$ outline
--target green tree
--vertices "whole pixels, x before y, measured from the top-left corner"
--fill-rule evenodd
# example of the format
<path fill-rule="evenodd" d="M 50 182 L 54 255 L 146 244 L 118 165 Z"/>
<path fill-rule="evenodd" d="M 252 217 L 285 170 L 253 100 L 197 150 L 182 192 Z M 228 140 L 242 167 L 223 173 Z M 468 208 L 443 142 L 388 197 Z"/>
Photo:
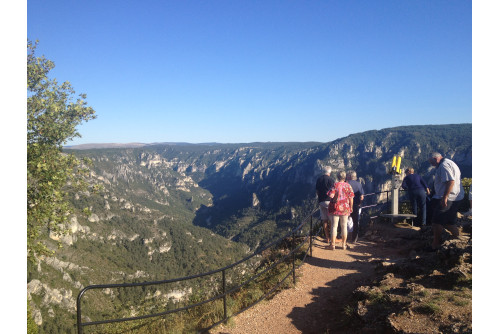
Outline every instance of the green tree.
<path fill-rule="evenodd" d="M 86 105 L 86 94 L 82 94 L 74 101 L 75 92 L 69 82 L 65 82 L 60 85 L 55 79 L 49 79 L 48 74 L 54 67 L 54 63 L 42 56 L 38 58 L 35 54 L 37 42 L 28 41 L 27 50 L 27 189 L 27 252 L 29 260 L 34 261 L 37 255 L 49 255 L 53 254 L 43 241 L 42 232 L 48 229 L 56 233 L 64 233 L 64 224 L 70 211 L 69 203 L 66 198 L 65 186 L 70 183 L 73 187 L 84 186 L 83 174 L 86 170 L 82 162 L 74 156 L 62 152 L 62 146 L 75 137 L 81 137 L 75 128 L 83 121 L 87 121 L 95 118 L 95 111 Z"/>

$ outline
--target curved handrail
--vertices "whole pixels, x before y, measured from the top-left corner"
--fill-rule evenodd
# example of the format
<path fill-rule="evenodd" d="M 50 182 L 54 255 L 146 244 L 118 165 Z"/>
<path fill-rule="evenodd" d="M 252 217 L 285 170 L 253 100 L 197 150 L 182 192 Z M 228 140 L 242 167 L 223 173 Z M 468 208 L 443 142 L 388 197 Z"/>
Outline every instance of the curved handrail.
<path fill-rule="evenodd" d="M 299 249 L 296 248 L 264 270 L 246 280 L 245 282 L 231 289 L 231 290 L 194 304 L 179 308 L 158 313 L 123 318 L 86 322 L 82 322 L 81 305 L 84 294 L 88 291 L 95 289 L 120 288 L 157 285 L 179 282 L 213 275 L 222 272 L 224 277 L 226 271 L 258 255 L 288 238 L 295 235 L 302 229 L 309 218 L 312 226 L 313 215 L 320 209 L 317 206 L 311 213 L 307 215 L 301 223 L 291 231 L 280 238 L 271 242 L 253 253 L 227 266 L 203 273 L 184 277 L 165 280 L 141 282 L 135 283 L 105 284 L 88 285 L 79 292 L 77 299 L 77 329 L 79 334 L 83 332 L 83 326 L 98 325 L 144 319 L 161 316 L 173 313 L 184 311 L 227 296 L 228 295 L 240 289 L 245 285 L 266 273 L 287 259 Z M 291 270 L 280 283 L 258 300 L 236 314 L 242 312 L 268 296 L 273 291 L 275 291 L 282 282 L 292 274 Z M 301 248 L 308 239 L 304 239 L 300 246 Z M 226 313 L 224 319 L 217 323 L 228 320 Z M 309 249 L 313 246 L 309 244 Z"/>

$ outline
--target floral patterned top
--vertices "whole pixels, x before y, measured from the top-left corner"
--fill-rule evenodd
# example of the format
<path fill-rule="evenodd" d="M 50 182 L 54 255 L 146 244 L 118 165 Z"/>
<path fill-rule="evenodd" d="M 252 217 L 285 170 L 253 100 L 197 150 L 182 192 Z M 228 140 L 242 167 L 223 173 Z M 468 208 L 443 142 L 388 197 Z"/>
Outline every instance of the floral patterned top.
<path fill-rule="evenodd" d="M 337 201 L 336 201 L 334 206 L 332 201 L 330 202 L 331 204 L 328 209 L 330 215 L 350 215 L 351 208 L 350 207 L 349 199 L 354 197 L 354 193 L 352 188 L 350 184 L 344 181 L 342 182 L 336 182 L 330 192 L 333 197 L 337 192 L 338 194 Z"/>

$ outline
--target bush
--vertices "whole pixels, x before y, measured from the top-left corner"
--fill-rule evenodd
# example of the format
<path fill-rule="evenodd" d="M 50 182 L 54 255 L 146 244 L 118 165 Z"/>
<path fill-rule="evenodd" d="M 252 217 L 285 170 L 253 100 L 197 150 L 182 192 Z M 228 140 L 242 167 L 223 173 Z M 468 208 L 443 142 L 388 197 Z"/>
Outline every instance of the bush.
<path fill-rule="evenodd" d="M 430 302 L 416 308 L 415 310 L 420 313 L 425 314 L 437 314 L 441 312 L 441 310 L 438 305 L 435 304 L 431 302 Z"/>
<path fill-rule="evenodd" d="M 32 316 L 31 311 L 29 300 L 27 302 L 27 334 L 38 334 L 39 332 L 38 326 L 36 324 Z"/>

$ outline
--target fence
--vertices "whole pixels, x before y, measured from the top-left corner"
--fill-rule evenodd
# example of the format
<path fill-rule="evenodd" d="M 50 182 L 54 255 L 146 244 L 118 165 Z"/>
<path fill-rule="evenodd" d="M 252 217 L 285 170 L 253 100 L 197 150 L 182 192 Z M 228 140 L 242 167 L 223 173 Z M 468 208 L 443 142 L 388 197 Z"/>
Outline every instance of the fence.
<path fill-rule="evenodd" d="M 223 299 L 223 318 L 201 331 L 207 331 L 212 328 L 243 312 L 269 296 L 281 286 L 285 280 L 291 276 L 294 284 L 296 279 L 296 271 L 303 263 L 308 254 L 312 257 L 312 248 L 313 238 L 318 235 L 321 230 L 318 226 L 319 218 L 313 225 L 314 215 L 319 211 L 316 207 L 297 227 L 281 238 L 269 244 L 250 255 L 238 261 L 223 268 L 196 275 L 167 280 L 136 283 L 90 285 L 81 290 L 77 298 L 77 333 L 82 334 L 84 326 L 93 326 L 144 319 L 163 316 L 174 313 L 185 311 L 219 299 Z M 155 285 L 165 285 L 210 276 L 221 275 L 221 281 L 220 293 L 211 298 L 183 307 L 145 315 L 97 321 L 82 322 L 82 299 L 86 292 L 91 290 L 136 287 L 143 287 Z M 230 315 L 227 311 L 227 298 L 247 284 L 255 280 L 290 258 L 291 258 L 292 267 L 281 280 L 257 300 L 240 310 Z M 264 270 L 248 278 L 242 283 L 228 289 L 226 272 L 242 263 L 262 255 L 265 251 L 291 238 L 292 245 L 291 250 L 284 256 Z M 362 214 L 360 218 L 360 224 L 366 224 L 368 220 L 374 219 L 380 214 L 389 211 L 390 191 L 383 191 L 374 193 L 365 194 L 362 208 Z M 308 242 L 307 248 L 299 266 L 296 268 L 296 254 L 304 245 Z M 305 226 L 309 227 L 308 231 L 304 231 Z"/>
<path fill-rule="evenodd" d="M 319 208 L 316 208 L 305 218 L 301 224 L 281 238 L 267 245 L 258 251 L 234 263 L 223 268 L 196 275 L 174 279 L 167 280 L 136 283 L 112 284 L 92 285 L 88 286 L 81 290 L 77 298 L 77 329 L 79 334 L 83 333 L 84 326 L 99 325 L 130 321 L 162 316 L 173 313 L 184 311 L 219 299 L 223 299 L 224 309 L 223 319 L 213 324 L 209 327 L 202 330 L 207 331 L 234 316 L 246 310 L 266 298 L 282 285 L 285 280 L 291 276 L 295 285 L 296 275 L 296 270 L 303 264 L 308 251 L 312 257 L 313 227 L 313 217 Z M 136 287 L 142 287 L 156 285 L 163 285 L 215 275 L 221 275 L 221 293 L 213 297 L 188 306 L 151 314 L 138 316 L 98 321 L 82 322 L 82 299 L 86 292 L 97 289 L 106 289 Z M 227 299 L 229 295 L 237 291 L 250 282 L 265 274 L 289 258 L 292 265 L 291 270 L 271 289 L 259 299 L 236 313 L 228 315 L 227 308 Z M 227 290 L 227 281 L 226 272 L 240 264 L 258 256 L 267 250 L 291 238 L 292 245 L 291 250 L 284 256 L 267 268 L 238 285 Z M 308 242 L 307 249 L 303 258 L 299 266 L 296 266 L 296 253 Z M 304 226 L 310 227 L 308 231 L 304 233 Z"/>

